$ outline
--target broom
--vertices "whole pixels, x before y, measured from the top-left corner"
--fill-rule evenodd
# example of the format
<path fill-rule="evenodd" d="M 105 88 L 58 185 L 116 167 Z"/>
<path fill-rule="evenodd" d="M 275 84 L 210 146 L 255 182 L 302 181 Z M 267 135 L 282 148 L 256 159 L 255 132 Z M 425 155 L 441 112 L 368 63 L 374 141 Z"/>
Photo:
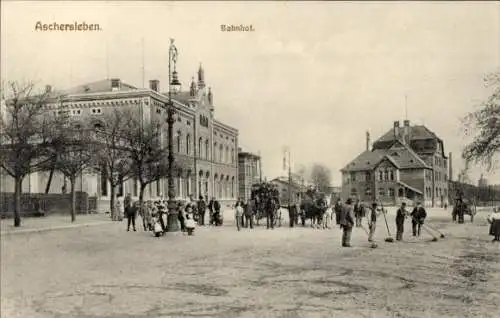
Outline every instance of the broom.
<path fill-rule="evenodd" d="M 423 225 L 422 227 L 427 233 L 433 237 L 431 241 L 434 242 L 438 241 L 438 238 L 429 230 L 428 226 L 425 226 L 425 224 L 421 224 Z M 418 222 L 412 215 L 412 221 L 419 223 Z"/>
<path fill-rule="evenodd" d="M 427 224 L 424 224 L 425 226 L 434 231 L 440 234 L 440 238 L 445 238 L 445 235 L 439 230 L 438 229 L 431 226 Z"/>
<path fill-rule="evenodd" d="M 383 206 L 382 201 L 381 203 L 382 213 L 384 218 L 387 230 L 389 237 L 388 236 L 385 240 L 385 242 L 393 243 L 394 241 L 390 232 L 386 216 L 385 210 Z"/>
<path fill-rule="evenodd" d="M 369 237 L 369 233 L 367 229 L 361 224 L 362 229 L 364 230 L 368 237 Z M 372 248 L 376 248 L 379 246 L 374 242 L 373 241 L 370 247 Z"/>

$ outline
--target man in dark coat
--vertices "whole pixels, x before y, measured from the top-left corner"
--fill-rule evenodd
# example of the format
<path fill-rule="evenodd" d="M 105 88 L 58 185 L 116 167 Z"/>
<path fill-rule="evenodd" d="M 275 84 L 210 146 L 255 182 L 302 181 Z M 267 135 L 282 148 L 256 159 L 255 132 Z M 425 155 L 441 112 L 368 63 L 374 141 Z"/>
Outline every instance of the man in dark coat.
<path fill-rule="evenodd" d="M 402 201 L 401 207 L 397 210 L 396 217 L 396 240 L 401 241 L 403 240 L 404 224 L 405 219 L 407 215 L 406 207 L 406 203 Z"/>
<path fill-rule="evenodd" d="M 213 196 L 209 202 L 208 206 L 209 212 L 209 221 L 210 225 L 213 225 L 214 223 L 214 217 L 213 219 L 214 211 L 214 205 L 215 199 Z"/>
<path fill-rule="evenodd" d="M 340 225 L 340 221 L 342 212 L 342 206 L 341 199 L 339 198 L 336 203 L 334 207 L 334 209 L 336 220 L 336 224 L 339 225 Z"/>
<path fill-rule="evenodd" d="M 127 231 L 130 231 L 130 225 L 132 224 L 133 227 L 133 231 L 136 231 L 135 221 L 137 213 L 138 208 L 138 204 L 136 201 L 134 204 L 125 209 L 126 213 L 127 221 Z"/>
<path fill-rule="evenodd" d="M 410 215 L 412 218 L 412 224 L 413 236 L 420 236 L 421 230 L 421 228 L 427 215 L 425 208 L 422 206 L 420 202 L 417 202 L 417 205 L 413 210 Z"/>
<path fill-rule="evenodd" d="M 352 199 L 348 197 L 345 204 L 342 208 L 340 219 L 341 228 L 343 229 L 342 242 L 342 247 L 351 247 L 350 243 L 351 239 L 352 230 L 355 224 L 355 220 L 354 209 L 352 203 Z"/>
<path fill-rule="evenodd" d="M 220 221 L 221 206 L 219 202 L 219 201 L 214 198 L 213 206 L 214 212 L 213 217 L 213 221 L 216 226 L 222 225 Z"/>
<path fill-rule="evenodd" d="M 244 215 L 245 221 L 244 225 L 246 228 L 249 227 L 252 229 L 253 229 L 253 218 L 254 212 L 256 208 L 255 201 L 255 199 L 248 199 L 247 202 L 244 207 Z"/>
<path fill-rule="evenodd" d="M 202 226 L 204 225 L 205 216 L 206 208 L 206 204 L 204 199 L 203 196 L 200 196 L 198 201 L 197 204 L 198 221 L 199 225 Z"/>

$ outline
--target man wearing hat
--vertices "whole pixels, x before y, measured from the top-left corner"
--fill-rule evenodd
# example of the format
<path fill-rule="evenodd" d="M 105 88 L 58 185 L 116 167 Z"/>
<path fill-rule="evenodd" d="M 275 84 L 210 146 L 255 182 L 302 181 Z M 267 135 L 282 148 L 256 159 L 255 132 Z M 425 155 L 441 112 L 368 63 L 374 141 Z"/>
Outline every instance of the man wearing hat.
<path fill-rule="evenodd" d="M 373 242 L 376 226 L 377 216 L 381 213 L 381 209 L 378 208 L 378 205 L 376 202 L 372 203 L 372 207 L 370 208 L 370 212 L 368 216 L 369 234 L 368 240 L 369 242 Z"/>
<path fill-rule="evenodd" d="M 427 215 L 425 208 L 421 205 L 421 202 L 417 202 L 416 206 L 413 210 L 410 215 L 412 218 L 412 224 L 413 236 L 420 236 L 421 231 L 421 227 L 424 223 L 424 221 Z"/>
<path fill-rule="evenodd" d="M 406 203 L 402 201 L 401 207 L 397 210 L 396 217 L 396 240 L 398 241 L 403 241 L 404 223 L 405 219 L 407 215 L 406 207 Z"/>
<path fill-rule="evenodd" d="M 355 224 L 355 220 L 354 209 L 352 203 L 352 199 L 348 198 L 344 206 L 342 207 L 342 211 L 340 220 L 340 224 L 343 231 L 342 240 L 342 247 L 351 247 L 350 241 L 351 239 L 352 230 Z"/>

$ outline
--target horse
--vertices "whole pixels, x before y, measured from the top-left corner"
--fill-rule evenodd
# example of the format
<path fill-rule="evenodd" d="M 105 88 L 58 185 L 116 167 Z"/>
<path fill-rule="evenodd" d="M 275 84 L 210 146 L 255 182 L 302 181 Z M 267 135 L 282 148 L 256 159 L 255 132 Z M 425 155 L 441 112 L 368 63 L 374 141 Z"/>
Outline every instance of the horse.
<path fill-rule="evenodd" d="M 311 200 L 305 200 L 300 204 L 302 226 L 305 226 L 305 221 L 308 219 L 312 220 L 311 221 L 311 227 L 319 227 L 322 223 L 322 221 L 325 210 L 324 208 L 320 207 Z"/>

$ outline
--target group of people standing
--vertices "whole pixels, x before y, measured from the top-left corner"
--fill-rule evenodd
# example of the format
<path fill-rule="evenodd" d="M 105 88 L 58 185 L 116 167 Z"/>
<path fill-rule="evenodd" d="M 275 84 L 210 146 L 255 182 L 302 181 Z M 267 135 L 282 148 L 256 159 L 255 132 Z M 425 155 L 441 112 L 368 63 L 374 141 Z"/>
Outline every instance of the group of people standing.
<path fill-rule="evenodd" d="M 339 198 L 332 209 L 335 213 L 336 222 L 343 231 L 342 242 L 342 247 L 351 247 L 351 240 L 352 232 L 354 227 L 362 228 L 367 232 L 369 242 L 373 242 L 379 216 L 383 213 L 386 219 L 386 211 L 383 206 L 379 205 L 377 202 L 373 202 L 369 207 L 362 204 L 358 200 L 355 202 L 349 197 L 343 205 Z M 413 236 L 420 236 L 421 229 L 427 216 L 425 208 L 418 202 L 412 212 L 407 211 L 405 202 L 403 202 L 397 211 L 395 220 L 396 226 L 396 240 L 402 241 L 403 237 L 405 220 L 411 217 Z M 363 227 L 362 220 L 367 217 L 368 229 Z"/>
<path fill-rule="evenodd" d="M 127 194 L 123 200 L 123 205 L 118 199 L 117 204 L 118 214 L 123 213 L 127 219 L 127 231 L 130 231 L 131 225 L 133 231 L 136 231 L 136 219 L 138 214 L 141 217 L 143 225 L 144 231 L 153 231 L 156 236 L 160 236 L 167 232 L 168 202 L 163 198 L 155 201 L 151 200 L 144 201 L 141 209 L 139 201 L 133 201 L 131 195 Z M 192 194 L 187 202 L 180 201 L 176 202 L 177 218 L 182 232 L 188 231 L 194 228 L 194 223 L 196 220 L 199 226 L 205 225 L 206 214 L 207 208 L 209 211 L 209 224 L 218 226 L 222 224 L 221 209 L 221 203 L 214 197 L 207 203 L 207 199 L 200 195 L 199 200 L 194 201 Z"/>

